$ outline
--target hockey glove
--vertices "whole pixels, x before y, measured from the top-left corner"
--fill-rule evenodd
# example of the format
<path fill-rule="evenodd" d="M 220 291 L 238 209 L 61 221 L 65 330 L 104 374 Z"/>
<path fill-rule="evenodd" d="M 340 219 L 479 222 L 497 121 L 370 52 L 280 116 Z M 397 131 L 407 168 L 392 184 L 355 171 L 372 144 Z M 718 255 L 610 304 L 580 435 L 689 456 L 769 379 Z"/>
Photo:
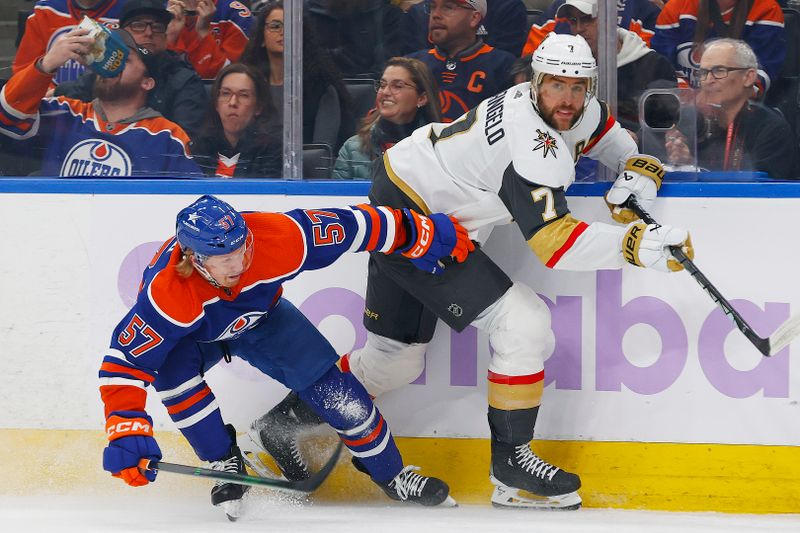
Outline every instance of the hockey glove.
<path fill-rule="evenodd" d="M 470 240 L 467 230 L 460 225 L 455 218 L 441 213 L 436 213 L 426 217 L 408 209 L 402 209 L 407 238 L 405 246 L 396 251 L 411 260 L 412 264 L 423 271 L 438 275 L 445 271 L 440 259 L 450 256 L 457 262 L 463 262 L 471 251 L 475 249 L 474 243 Z"/>
<path fill-rule="evenodd" d="M 683 266 L 673 258 L 669 250 L 669 246 L 680 246 L 685 255 L 690 259 L 694 259 L 694 252 L 689 233 L 685 230 L 668 226 L 663 226 L 656 224 L 646 224 L 642 222 L 637 222 L 629 225 L 622 241 L 622 251 L 624 259 L 629 263 L 639 267 L 652 268 L 664 272 L 671 272 L 683 270 Z"/>
<path fill-rule="evenodd" d="M 142 459 L 160 460 L 162 456 L 159 446 L 153 437 L 152 420 L 146 413 L 134 411 L 120 411 L 111 414 L 106 423 L 106 431 L 109 442 L 103 453 L 103 468 L 132 486 L 141 486 L 155 480 L 156 471 L 148 470 L 143 472 L 139 470 L 138 465 Z"/>
<path fill-rule="evenodd" d="M 632 194 L 644 210 L 649 210 L 655 199 L 663 179 L 664 171 L 660 161 L 655 157 L 643 155 L 637 155 L 628 159 L 623 171 L 606 194 L 605 200 L 611 212 L 612 219 L 623 224 L 627 224 L 640 218 L 631 210 L 622 206 Z"/>

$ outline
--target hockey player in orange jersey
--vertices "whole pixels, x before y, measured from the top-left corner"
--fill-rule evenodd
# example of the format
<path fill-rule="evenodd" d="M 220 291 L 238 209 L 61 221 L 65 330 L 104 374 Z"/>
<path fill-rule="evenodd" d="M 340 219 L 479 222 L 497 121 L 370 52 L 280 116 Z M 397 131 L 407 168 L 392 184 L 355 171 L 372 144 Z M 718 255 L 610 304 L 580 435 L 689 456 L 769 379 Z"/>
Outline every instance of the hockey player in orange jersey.
<path fill-rule="evenodd" d="M 328 341 L 282 294 L 282 284 L 306 270 L 325 268 L 347 252 L 365 251 L 398 255 L 428 276 L 464 261 L 473 245 L 456 220 L 441 214 L 422 216 L 408 209 L 394 209 L 366 204 L 342 208 L 293 210 L 285 213 L 241 213 L 214 196 L 203 196 L 177 214 L 176 235 L 165 242 L 144 272 L 138 300 L 116 328 L 98 374 L 109 442 L 103 454 L 103 468 L 134 487 L 154 481 L 156 472 L 138 469 L 141 459 L 159 460 L 161 456 L 145 406 L 149 384 L 158 392 L 170 416 L 201 460 L 210 461 L 212 469 L 244 473 L 243 458 L 232 426 L 226 426 L 214 395 L 202 376 L 214 365 L 235 355 L 299 394 L 315 413 L 335 429 L 357 463 L 390 498 L 429 506 L 453 504 L 447 485 L 439 479 L 415 473 L 416 467 L 404 465 L 388 426 L 362 385 L 350 374 L 337 369 L 338 356 Z M 223 507 L 232 520 L 241 516 L 245 486 L 220 481 L 211 491 L 212 504 Z"/>

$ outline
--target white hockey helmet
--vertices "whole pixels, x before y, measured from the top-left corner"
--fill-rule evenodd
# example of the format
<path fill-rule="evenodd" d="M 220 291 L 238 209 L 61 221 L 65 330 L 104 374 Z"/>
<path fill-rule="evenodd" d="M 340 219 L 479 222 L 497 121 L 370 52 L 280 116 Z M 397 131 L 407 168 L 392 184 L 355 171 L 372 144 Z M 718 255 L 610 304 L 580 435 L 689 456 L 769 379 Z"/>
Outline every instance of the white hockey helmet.
<path fill-rule="evenodd" d="M 584 107 L 588 105 L 589 100 L 596 94 L 597 80 L 597 66 L 590 47 L 584 38 L 578 35 L 558 34 L 550 32 L 543 40 L 533 53 L 531 62 L 533 73 L 531 94 L 534 105 L 536 107 L 537 91 L 543 80 L 545 74 L 563 77 L 588 78 L 587 92 Z"/>

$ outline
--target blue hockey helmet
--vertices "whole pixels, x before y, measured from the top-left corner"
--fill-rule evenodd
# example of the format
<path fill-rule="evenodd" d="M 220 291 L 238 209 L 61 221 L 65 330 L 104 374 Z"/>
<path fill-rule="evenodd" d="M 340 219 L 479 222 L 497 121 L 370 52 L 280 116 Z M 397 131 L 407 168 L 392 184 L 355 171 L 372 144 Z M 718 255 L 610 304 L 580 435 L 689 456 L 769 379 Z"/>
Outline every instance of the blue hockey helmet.
<path fill-rule="evenodd" d="M 197 261 L 202 264 L 208 256 L 229 254 L 247 243 L 248 229 L 243 216 L 227 203 L 211 195 L 204 195 L 189 206 L 183 209 L 178 213 L 176 221 L 176 239 L 183 250 L 190 249 L 194 252 Z"/>

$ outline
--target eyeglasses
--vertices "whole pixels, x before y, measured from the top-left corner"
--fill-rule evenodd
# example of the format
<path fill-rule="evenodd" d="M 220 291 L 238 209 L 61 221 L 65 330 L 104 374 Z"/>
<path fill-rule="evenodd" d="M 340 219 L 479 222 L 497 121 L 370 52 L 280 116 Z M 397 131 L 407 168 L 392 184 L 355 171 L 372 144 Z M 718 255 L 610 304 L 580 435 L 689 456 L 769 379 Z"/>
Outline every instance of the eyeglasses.
<path fill-rule="evenodd" d="M 233 97 L 235 96 L 238 102 L 242 104 L 247 104 L 251 102 L 253 98 L 253 94 L 247 91 L 232 91 L 228 89 L 220 89 L 217 99 L 223 102 L 230 102 Z"/>
<path fill-rule="evenodd" d="M 702 81 L 706 79 L 709 73 L 713 76 L 713 78 L 718 80 L 728 78 L 729 72 L 734 71 L 750 70 L 751 67 L 737 67 L 715 66 L 709 69 L 701 68 L 695 69 L 696 78 L 700 81 Z"/>
<path fill-rule="evenodd" d="M 280 21 L 270 21 L 270 22 L 266 24 L 266 29 L 271 32 L 276 33 L 283 32 L 284 30 L 284 23 Z"/>
<path fill-rule="evenodd" d="M 374 86 L 376 91 L 385 90 L 388 88 L 389 92 L 396 93 L 406 88 L 417 89 L 416 85 L 407 83 L 401 80 L 393 80 L 389 82 L 385 80 L 381 79 L 374 82 Z"/>
<path fill-rule="evenodd" d="M 596 20 L 590 15 L 581 15 L 579 16 L 572 16 L 562 17 L 558 20 L 565 21 L 572 26 L 576 25 L 580 22 L 582 26 L 588 24 Z"/>
<path fill-rule="evenodd" d="M 133 33 L 144 33 L 149 26 L 153 34 L 162 34 L 166 33 L 167 29 L 167 25 L 163 23 L 159 22 L 152 22 L 140 20 L 128 23 L 125 27 L 130 29 Z"/>

